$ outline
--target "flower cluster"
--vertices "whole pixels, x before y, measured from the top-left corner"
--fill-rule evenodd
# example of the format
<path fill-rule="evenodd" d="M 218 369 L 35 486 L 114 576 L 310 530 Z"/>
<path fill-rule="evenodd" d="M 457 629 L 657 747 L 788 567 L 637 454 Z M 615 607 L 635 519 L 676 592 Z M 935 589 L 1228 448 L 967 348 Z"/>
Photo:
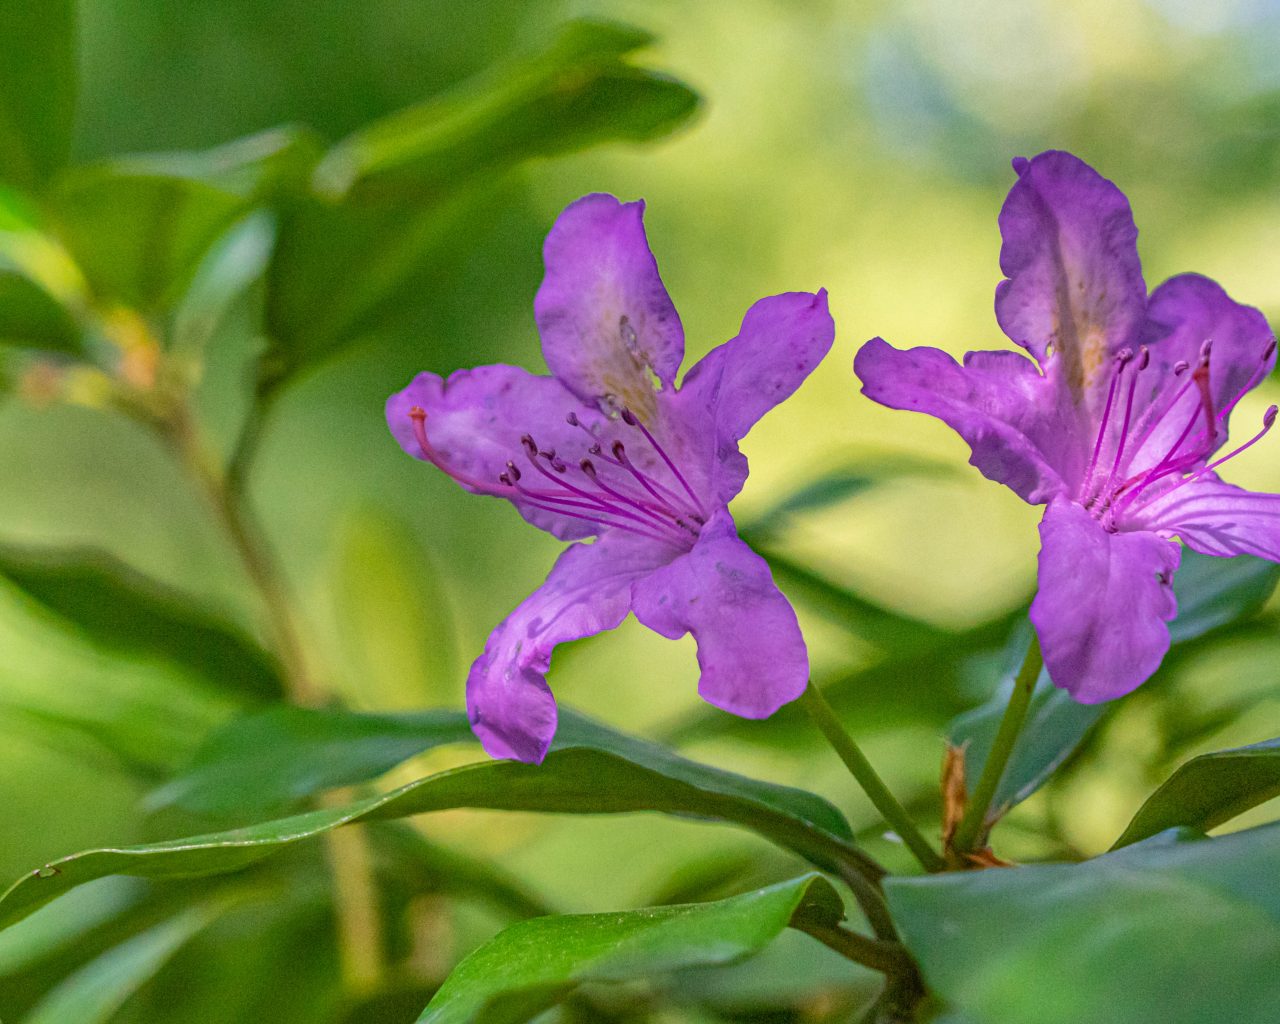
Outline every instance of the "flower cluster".
<path fill-rule="evenodd" d="M 704 699 L 742 717 L 765 717 L 804 692 L 808 659 L 796 618 L 764 561 L 739 539 L 728 506 L 748 476 L 738 443 L 765 412 L 792 394 L 828 352 L 835 334 L 824 291 L 773 295 L 749 308 L 738 334 L 675 381 L 683 358 L 684 332 L 644 236 L 643 205 L 592 194 L 567 207 L 549 234 L 535 316 L 550 377 L 503 365 L 420 376 L 386 403 L 389 427 L 407 454 L 437 466 L 470 492 L 508 499 L 527 521 L 571 543 L 542 585 L 497 627 L 467 677 L 467 703 L 473 727 L 491 755 L 539 762 L 556 728 L 556 706 L 545 679 L 556 644 L 616 627 L 629 613 L 665 637 L 695 636 Z M 1169 646 L 1168 622 L 1176 612 L 1171 583 L 1183 544 L 1215 556 L 1250 554 L 1280 562 L 1280 496 L 1250 493 L 1222 481 L 1215 471 L 1264 436 L 1277 419 L 1272 406 L 1254 437 L 1225 452 L 1231 411 L 1274 367 L 1277 346 L 1263 317 L 1202 276 L 1180 275 L 1146 294 L 1129 204 L 1117 187 L 1070 154 L 1052 151 L 1014 164 L 1018 177 L 1000 213 L 1002 282 L 995 297 L 999 325 L 1032 358 L 1010 351 L 969 352 L 961 365 L 938 349 L 896 350 L 877 338 L 863 346 L 854 363 L 865 395 L 885 405 L 938 416 L 969 442 L 975 467 L 1033 504 L 1045 504 L 1038 592 L 1030 611 L 1052 680 L 1083 703 L 1110 699 L 1131 691 L 1155 671 Z"/>

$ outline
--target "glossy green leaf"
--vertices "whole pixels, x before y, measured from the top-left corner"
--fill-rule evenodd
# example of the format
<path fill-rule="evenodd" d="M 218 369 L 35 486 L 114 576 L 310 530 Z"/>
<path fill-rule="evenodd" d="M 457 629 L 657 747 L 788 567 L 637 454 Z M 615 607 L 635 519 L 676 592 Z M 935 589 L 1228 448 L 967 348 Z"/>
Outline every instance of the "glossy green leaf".
<path fill-rule="evenodd" d="M 1078 1024 L 1083 1021 L 1123 1024 L 1202 1024 L 1206 1021 L 1268 1024 L 1280 1002 L 1280 893 L 1280 827 L 1270 826 L 1215 839 L 1198 839 L 1191 833 L 1169 833 L 1080 864 L 1057 864 L 886 880 L 886 894 L 906 945 L 917 958 L 930 989 L 978 1024 Z"/>
<path fill-rule="evenodd" d="M 736 963 L 761 951 L 799 917 L 830 928 L 844 916 L 840 898 L 826 880 L 811 875 L 725 900 L 613 913 L 542 918 L 513 925 L 466 958 L 449 977 L 418 1020 L 426 1024 L 519 1024 L 561 1001 L 583 982 L 621 982 L 665 975 L 682 968 L 716 966 Z"/>
<path fill-rule="evenodd" d="M 118 302 L 144 313 L 152 313 L 175 299 L 189 281 L 196 266 L 217 237 L 247 208 L 244 197 L 193 178 L 148 173 L 124 163 L 80 168 L 61 175 L 51 201 L 55 231 L 85 276 L 92 292 L 105 302 Z"/>
<path fill-rule="evenodd" d="M 0 577 L 5 577 L 38 603 L 82 630 L 93 643 L 105 649 L 165 658 L 214 686 L 262 696 L 280 693 L 279 677 L 272 659 L 239 628 L 211 613 L 203 613 L 193 606 L 191 599 L 144 576 L 103 552 L 87 550 L 49 550 L 0 545 Z"/>
<path fill-rule="evenodd" d="M 177 951 L 186 942 L 210 921 L 210 912 L 198 909 L 189 911 L 132 938 L 97 958 L 60 983 L 25 1019 L 25 1024 L 105 1024 L 141 986 L 151 979 Z"/>
<path fill-rule="evenodd" d="M 1249 556 L 1228 559 L 1212 558 L 1186 549 L 1173 583 L 1178 600 L 1178 615 L 1169 628 L 1174 645 L 1187 643 L 1253 614 L 1264 604 L 1280 580 L 1280 566 Z M 1052 685 L 1046 672 L 1041 672 L 1026 721 L 994 800 L 995 809 L 1008 809 L 1036 791 L 1078 747 L 1093 726 L 1108 712 L 1110 704 L 1082 705 Z M 971 787 L 980 775 L 1008 701 L 1013 679 L 1030 642 L 1026 626 L 1010 646 L 1003 682 L 989 702 L 958 717 L 947 730 L 950 743 L 966 746 L 966 771 Z"/>
<path fill-rule="evenodd" d="M 434 775 L 346 806 L 315 811 L 219 833 L 131 847 L 94 850 L 57 860 L 17 881 L 0 900 L 0 926 L 17 920 L 76 885 L 113 873 L 156 878 L 211 874 L 235 870 L 294 843 L 356 821 L 390 819 L 458 807 L 567 813 L 614 813 L 654 811 L 740 825 L 828 870 L 841 871 L 856 863 L 869 872 L 879 870 L 851 843 L 849 825 L 833 806 L 809 792 L 762 782 L 683 759 L 661 747 L 619 734 L 574 714 L 563 714 L 554 749 L 540 767 L 507 761 L 482 762 Z"/>
<path fill-rule="evenodd" d="M 75 3 L 71 0 L 10 0 L 0 5 L 0 38 L 6 41 L 4 60 L 0 60 L 0 180 L 26 188 L 38 188 L 68 160 L 76 96 Z"/>
<path fill-rule="evenodd" d="M 667 133 L 691 115 L 699 103 L 696 94 L 674 79 L 628 64 L 623 58 L 652 41 L 646 33 L 611 23 L 583 21 L 570 24 L 547 51 L 530 61 L 492 74 L 453 93 L 395 114 L 363 129 L 333 148 L 316 170 L 317 189 L 329 196 L 365 195 L 418 197 L 454 187 L 459 180 L 511 166 L 530 157 L 557 155 L 611 140 L 640 141 Z"/>
<path fill-rule="evenodd" d="M 1248 746 L 1201 755 L 1184 764 L 1148 798 L 1116 843 L 1116 848 L 1130 845 L 1172 827 L 1181 826 L 1207 831 L 1264 802 L 1280 795 L 1280 738 Z"/>
<path fill-rule="evenodd" d="M 370 328 L 385 329 L 388 308 L 421 301 L 419 282 L 432 280 L 432 259 L 457 263 L 449 243 L 458 238 L 473 243 L 477 222 L 492 214 L 494 177 L 530 158 L 553 155 L 611 140 L 656 138 L 681 122 L 696 108 L 696 96 L 679 83 L 625 62 L 626 55 L 649 41 L 648 35 L 615 25 L 575 22 L 540 56 L 462 86 L 459 90 L 402 112 L 361 131 L 334 148 L 317 169 L 313 179 L 318 194 L 281 205 L 279 244 L 271 267 L 268 318 L 276 348 L 263 376 L 268 389 L 289 375 L 332 354 Z"/>
<path fill-rule="evenodd" d="M 28 277 L 12 271 L 0 270 L 0 344 L 8 343 L 25 347 L 71 353 L 80 352 L 80 333 L 76 324 L 66 309 Z"/>
<path fill-rule="evenodd" d="M 177 804 L 196 812 L 253 816 L 292 805 L 322 791 L 372 780 L 413 756 L 438 745 L 474 741 L 465 713 L 444 710 L 399 714 L 367 714 L 281 705 L 236 718 L 210 736 L 183 773 L 153 794 L 148 803 L 153 807 Z"/>

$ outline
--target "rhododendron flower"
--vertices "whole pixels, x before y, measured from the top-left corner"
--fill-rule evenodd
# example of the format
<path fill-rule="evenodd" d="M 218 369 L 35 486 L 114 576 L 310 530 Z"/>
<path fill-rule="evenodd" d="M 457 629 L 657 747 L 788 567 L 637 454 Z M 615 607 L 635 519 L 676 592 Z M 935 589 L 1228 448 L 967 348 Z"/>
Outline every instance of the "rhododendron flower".
<path fill-rule="evenodd" d="M 854 364 L 866 395 L 887 406 L 924 412 L 944 420 L 971 445 L 973 465 L 1032 504 L 1048 504 L 1040 528 L 1039 589 L 1030 611 L 1052 681 L 1086 704 L 1112 699 L 1135 689 L 1157 669 L 1170 644 L 1167 624 L 1177 612 L 1171 584 L 1182 551 L 1173 538 L 1214 557 L 1249 554 L 1280 562 L 1280 495 L 1250 493 L 1220 480 L 1215 470 L 1260 439 L 1275 423 L 1276 408 L 1268 409 L 1257 436 L 1219 456 L 1227 441 L 1228 418 L 1240 399 L 1272 371 L 1276 344 L 1263 315 L 1232 300 L 1214 281 L 1190 273 L 1172 278 L 1147 296 L 1136 247 L 1136 231 L 1127 199 L 1116 186 L 1067 152 L 1048 152 L 1013 164 L 1018 177 L 1000 213 L 1002 282 L 996 292 L 996 316 L 1004 332 L 1036 360 L 1010 351 L 969 352 L 961 365 L 937 349 L 895 350 L 877 337 L 861 349 Z"/>
<path fill-rule="evenodd" d="M 544 677 L 556 644 L 614 628 L 631 612 L 648 627 L 671 639 L 691 633 L 697 642 L 701 695 L 712 704 L 747 718 L 765 717 L 803 692 L 808 680 L 807 652 L 793 610 L 774 584 L 766 563 L 739 539 L 727 506 L 747 478 L 747 463 L 737 444 L 762 415 L 793 392 L 828 352 L 835 333 L 824 293 L 789 293 L 762 299 L 748 310 L 737 337 L 709 353 L 674 386 L 684 347 L 683 328 L 646 242 L 642 202 L 624 204 L 608 195 L 589 195 L 567 207 L 544 243 L 546 274 L 533 307 L 551 377 L 502 364 L 457 371 L 446 379 L 424 372 L 387 402 L 388 426 L 405 451 L 442 469 L 470 492 L 508 499 L 529 522 L 573 544 L 560 556 L 545 582 L 498 626 L 468 674 L 467 701 L 471 725 L 490 755 L 540 763 L 556 730 L 556 704 Z"/>

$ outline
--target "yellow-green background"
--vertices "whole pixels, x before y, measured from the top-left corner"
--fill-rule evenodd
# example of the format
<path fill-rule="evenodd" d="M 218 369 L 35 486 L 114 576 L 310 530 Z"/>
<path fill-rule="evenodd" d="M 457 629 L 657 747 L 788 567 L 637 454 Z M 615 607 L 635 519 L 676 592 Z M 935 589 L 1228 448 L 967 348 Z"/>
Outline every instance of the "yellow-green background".
<path fill-rule="evenodd" d="M 601 14 L 653 30 L 659 39 L 645 60 L 688 81 L 705 98 L 702 113 L 673 139 L 642 147 L 618 145 L 533 166 L 498 185 L 439 282 L 434 312 L 411 330 L 386 330 L 294 383 L 275 412 L 252 483 L 254 499 L 303 608 L 311 666 L 359 708 L 460 705 L 465 668 L 494 624 L 543 577 L 559 546 L 499 503 L 466 495 L 433 470 L 406 458 L 386 434 L 381 403 L 416 371 L 503 360 L 542 369 L 530 306 L 540 275 L 540 240 L 561 207 L 588 190 L 646 199 L 649 239 L 685 325 L 690 361 L 732 335 L 745 308 L 764 293 L 827 287 L 838 332 L 832 355 L 792 401 L 769 416 L 745 443 L 753 475 L 733 511 L 741 519 L 840 460 L 897 453 L 948 460 L 954 472 L 890 484 L 807 520 L 788 538 L 789 553 L 888 606 L 948 625 L 970 625 L 1024 604 L 1033 589 L 1037 512 L 967 467 L 964 446 L 937 422 L 878 408 L 860 397 L 850 368 L 856 347 L 872 336 L 951 350 L 1006 346 L 991 312 L 999 243 L 995 214 L 1012 179 L 1009 158 L 1053 148 L 1071 149 L 1118 183 L 1133 202 L 1148 283 L 1191 269 L 1217 278 L 1234 297 L 1280 315 L 1280 6 L 1263 2 L 764 2 L 471 3 L 309 0 L 85 0 L 76 158 L 208 146 L 283 122 L 309 123 L 331 139 L 537 44 L 570 15 Z M 0 872 L 7 878 L 64 852 L 143 836 L 142 785 L 92 742 L 73 732 L 33 729 L 32 708 L 173 726 L 195 738 L 232 711 L 231 702 L 151 664 L 98 653 L 0 587 Z M 98 544 L 248 622 L 254 613 L 229 554 L 176 469 L 141 430 L 120 418 L 71 406 L 35 410 L 12 397 L 0 401 L 0 538 Z M 642 901 L 685 855 L 756 844 L 720 830 L 665 821 L 449 814 L 422 825 L 436 839 L 489 852 L 569 909 L 613 908 Z M 697 707 L 693 644 L 665 642 L 629 622 L 614 634 L 560 651 L 550 678 L 559 700 L 651 736 Z M 1036 854 L 1035 827 L 1050 811 L 1082 851 L 1104 849 L 1169 766 L 1147 705 L 1123 710 L 1087 773 L 1017 811 L 1006 841 L 1015 855 Z M 1213 652 L 1170 683 L 1181 701 L 1206 709 L 1248 696 L 1249 712 L 1195 746 L 1207 750 L 1267 738 L 1280 731 L 1275 642 Z M 696 748 L 701 756 L 770 778 L 813 786 L 839 803 L 859 826 L 875 819 L 828 752 L 719 744 Z M 921 798 L 935 782 L 942 746 L 935 729 L 890 728 L 866 736 L 867 751 L 901 792 Z M 856 663 L 860 653 L 828 621 L 802 613 L 817 668 Z M 1234 482 L 1280 491 L 1280 458 L 1268 443 L 1231 468 Z M 1238 417 L 1252 423 L 1280 391 L 1272 381 L 1242 405 Z M 234 415 L 233 376 L 205 404 L 212 420 Z"/>

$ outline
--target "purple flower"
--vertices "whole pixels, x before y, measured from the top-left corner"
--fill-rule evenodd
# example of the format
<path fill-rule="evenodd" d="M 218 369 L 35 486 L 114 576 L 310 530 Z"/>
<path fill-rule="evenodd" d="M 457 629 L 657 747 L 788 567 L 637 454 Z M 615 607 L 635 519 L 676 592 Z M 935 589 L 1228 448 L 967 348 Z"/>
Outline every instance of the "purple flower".
<path fill-rule="evenodd" d="M 747 312 L 738 336 L 708 354 L 675 386 L 684 346 L 682 323 L 662 283 L 643 230 L 643 202 L 623 204 L 610 195 L 589 195 L 563 211 L 544 244 L 546 273 L 533 307 L 551 377 L 500 364 L 455 372 L 446 380 L 425 372 L 386 403 L 389 428 L 406 452 L 445 471 L 468 491 L 508 499 L 528 521 L 564 540 L 596 539 L 564 550 L 545 582 L 498 626 L 469 672 L 466 701 L 474 730 L 490 755 L 537 763 L 544 758 L 558 722 L 555 701 L 544 679 L 556 644 L 615 628 L 629 613 L 666 638 L 694 635 L 701 669 L 700 694 L 710 703 L 747 718 L 763 718 L 803 693 L 808 677 L 807 653 L 794 612 L 776 587 L 766 563 L 739 539 L 727 506 L 747 478 L 747 464 L 737 445 L 761 416 L 792 393 L 828 352 L 835 332 L 824 292 L 783 294 L 760 300 Z"/>
<path fill-rule="evenodd" d="M 1032 504 L 1048 504 L 1040 526 L 1039 589 L 1030 611 L 1052 680 L 1084 704 L 1108 700 L 1132 691 L 1157 669 L 1170 644 L 1167 624 L 1177 612 L 1171 582 L 1181 556 L 1175 537 L 1197 551 L 1216 556 L 1248 554 L 1280 562 L 1280 496 L 1249 492 L 1219 480 L 1217 468 L 1258 441 L 1276 421 L 1273 405 L 1256 436 L 1223 454 L 1230 412 L 1274 367 L 1276 344 L 1260 312 L 1236 303 L 1213 281 L 1190 273 L 1169 279 L 1148 297 L 1136 248 L 1137 233 L 1127 200 L 1117 187 L 1067 152 L 1048 152 L 1013 162 L 1018 177 L 1000 213 L 1002 282 L 996 290 L 996 314 L 1002 330 L 1036 360 L 1008 351 L 969 352 L 961 365 L 934 348 L 897 351 L 877 337 L 861 348 L 854 365 L 867 396 L 889 407 L 925 412 L 943 420 L 969 442 L 973 465 Z"/>

